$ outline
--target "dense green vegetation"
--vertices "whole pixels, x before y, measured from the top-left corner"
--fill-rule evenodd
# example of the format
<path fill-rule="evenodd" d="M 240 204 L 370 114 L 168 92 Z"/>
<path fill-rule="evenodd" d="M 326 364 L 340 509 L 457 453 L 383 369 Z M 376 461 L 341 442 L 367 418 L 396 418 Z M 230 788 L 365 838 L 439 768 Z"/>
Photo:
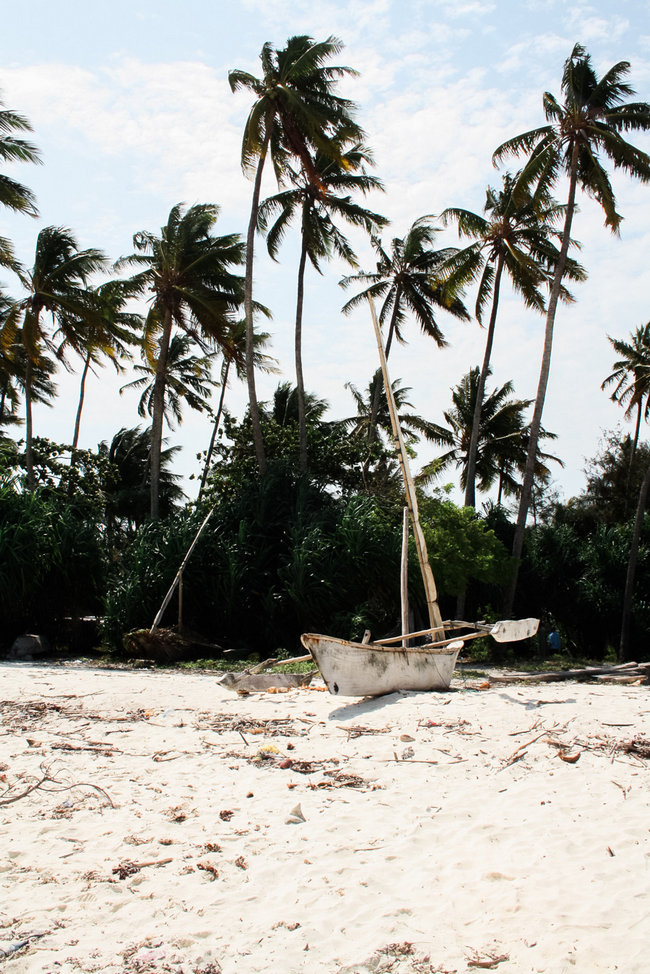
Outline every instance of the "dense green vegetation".
<path fill-rule="evenodd" d="M 557 628 L 570 652 L 590 658 L 648 656 L 650 628 L 650 522 L 645 511 L 650 480 L 650 447 L 644 444 L 640 424 L 650 416 L 650 324 L 610 342 L 618 358 L 602 385 L 636 422 L 633 438 L 610 433 L 588 466 L 586 490 L 563 504 L 552 495 L 551 464 L 562 462 L 539 445 L 555 437 L 541 425 L 558 304 L 587 273 L 569 253 L 578 189 L 596 198 L 614 232 L 621 221 L 604 161 L 644 182 L 650 181 L 650 158 L 622 136 L 650 129 L 650 104 L 632 101 L 626 61 L 597 77 L 586 50 L 576 44 L 565 64 L 559 100 L 547 92 L 543 101 L 547 124 L 503 143 L 493 157 L 527 156 L 517 173 L 504 173 L 500 189 L 488 188 L 483 216 L 453 205 L 439 217 L 421 216 L 401 236 L 380 240 L 388 219 L 362 205 L 366 194 L 382 188 L 354 103 L 340 95 L 338 83 L 356 72 L 334 63 L 343 44 L 298 36 L 281 48 L 263 45 L 260 77 L 232 70 L 229 85 L 253 95 L 242 145 L 242 167 L 254 180 L 248 233 L 216 236 L 217 204 L 174 205 L 160 231 L 135 232 L 132 253 L 112 266 L 99 248 L 81 249 L 68 227 L 43 227 L 36 236 L 33 266 L 22 268 L 8 239 L 0 238 L 0 262 L 17 285 L 0 296 L 0 650 L 26 629 L 40 631 L 62 646 L 75 618 L 101 617 L 105 644 L 119 652 L 126 631 L 149 627 L 206 513 L 213 511 L 183 576 L 183 625 L 204 641 L 257 653 L 297 652 L 300 632 L 319 630 L 346 637 L 391 631 L 398 623 L 403 501 L 381 374 L 372 368 L 364 391 L 347 384 L 357 414 L 328 421 L 326 402 L 304 387 L 301 340 L 310 315 L 304 292 L 306 271 L 336 257 L 352 269 L 340 284 L 353 290 L 342 311 L 377 299 L 387 358 L 394 340 L 405 344 L 414 323 L 441 348 L 447 323 L 468 318 L 471 297 L 477 322 L 488 324 L 482 366 L 468 361 L 443 416 L 417 416 L 401 379 L 392 383 L 407 443 L 414 456 L 421 437 L 437 444 L 441 453 L 419 474 L 421 520 L 445 618 L 462 604 L 467 618 L 497 618 L 505 612 L 542 618 L 541 636 L 518 652 L 543 654 L 547 632 Z M 257 401 L 255 372 L 279 370 L 258 321 L 272 314 L 253 295 L 255 235 L 264 234 L 271 257 L 294 225 L 300 237 L 295 326 L 295 382 L 281 381 L 271 403 Z M 491 350 L 505 276 L 525 303 L 547 318 L 536 400 L 514 398 L 514 381 L 489 389 Z M 77 448 L 88 369 L 106 360 L 122 371 L 136 357 L 131 385 L 140 391 L 139 418 L 150 425 L 118 430 L 94 452 Z M 165 428 L 176 433 L 187 407 L 209 414 L 213 427 L 197 501 L 188 502 L 171 467 L 177 445 L 166 446 Z M 80 368 L 79 405 L 70 445 L 54 445 L 33 428 L 32 404 L 55 400 L 57 362 Z M 32 128 L 20 114 L 0 107 L 0 160 L 30 164 L 39 161 L 38 149 L 21 136 Z M 35 218 L 37 201 L 27 187 L 0 173 L 0 205 Z M 414 549 L 409 551 L 409 586 L 415 625 L 426 623 L 424 596 Z M 347 226 L 367 234 L 377 257 L 376 269 L 363 269 L 344 231 Z M 233 376 L 248 383 L 249 407 L 243 417 L 230 416 L 225 392 Z M 262 201 L 261 184 L 266 161 L 272 165 L 280 192 Z M 441 226 L 457 225 L 463 247 L 437 247 Z M 465 492 L 465 507 L 454 506 L 442 484 L 452 475 Z M 568 176 L 569 199 L 562 205 L 552 195 L 560 174 Z M 178 608 L 172 599 L 162 625 L 174 625 Z M 493 497 L 480 510 L 476 496 Z"/>

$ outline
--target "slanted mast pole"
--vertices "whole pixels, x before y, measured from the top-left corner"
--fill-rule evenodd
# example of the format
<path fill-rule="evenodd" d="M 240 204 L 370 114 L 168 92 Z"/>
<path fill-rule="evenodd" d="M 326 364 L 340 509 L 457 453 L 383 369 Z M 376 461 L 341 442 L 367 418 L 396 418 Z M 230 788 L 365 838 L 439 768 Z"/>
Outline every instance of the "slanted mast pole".
<path fill-rule="evenodd" d="M 401 468 L 409 514 L 412 524 L 417 553 L 423 580 L 431 629 L 444 631 L 442 619 L 437 600 L 437 590 L 432 570 L 429 561 L 425 539 L 420 524 L 415 488 L 411 473 L 388 372 L 381 331 L 371 296 L 367 296 L 377 342 L 385 390 L 387 398 L 396 450 Z"/>

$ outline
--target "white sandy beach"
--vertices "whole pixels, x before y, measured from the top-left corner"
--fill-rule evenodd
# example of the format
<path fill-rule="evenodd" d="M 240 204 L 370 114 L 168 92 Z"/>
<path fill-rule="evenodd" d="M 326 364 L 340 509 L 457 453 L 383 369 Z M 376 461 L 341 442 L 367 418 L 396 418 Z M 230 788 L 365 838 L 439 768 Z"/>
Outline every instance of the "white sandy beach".
<path fill-rule="evenodd" d="M 482 968 L 505 972 L 643 972 L 649 971 L 650 871 L 649 761 L 638 754 L 639 742 L 650 741 L 650 692 L 643 686 L 568 683 L 476 689 L 458 680 L 447 694 L 395 694 L 372 701 L 340 700 L 316 688 L 239 696 L 218 686 L 216 676 L 9 663 L 0 666 L 0 796 L 4 802 L 47 774 L 73 788 L 53 792 L 51 783 L 0 809 L 0 950 L 33 940 L 3 958 L 6 972 L 242 974 L 249 972 L 467 972 Z"/>

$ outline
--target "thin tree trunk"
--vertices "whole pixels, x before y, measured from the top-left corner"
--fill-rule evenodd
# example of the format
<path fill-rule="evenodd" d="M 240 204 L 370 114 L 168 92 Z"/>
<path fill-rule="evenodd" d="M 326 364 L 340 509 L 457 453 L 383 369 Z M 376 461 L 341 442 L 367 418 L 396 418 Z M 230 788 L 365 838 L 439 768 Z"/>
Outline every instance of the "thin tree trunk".
<path fill-rule="evenodd" d="M 629 640 L 634 583 L 640 538 L 644 517 L 650 480 L 650 466 L 648 466 L 640 489 L 628 563 L 623 603 L 622 620 L 618 658 L 619 662 L 627 661 L 629 654 Z"/>
<path fill-rule="evenodd" d="M 26 348 L 25 389 L 25 464 L 27 475 L 27 486 L 30 491 L 34 490 L 35 486 L 35 476 L 34 472 L 32 440 L 33 436 L 32 411 L 32 397 L 33 365 L 29 352 Z"/>
<path fill-rule="evenodd" d="M 489 370 L 499 299 L 500 283 L 503 267 L 504 257 L 501 252 L 498 258 L 494 280 L 492 308 L 487 333 L 483 362 L 478 382 L 467 463 L 465 496 L 464 505 L 468 507 L 475 507 L 475 488 L 477 455 L 483 402 L 486 382 Z"/>
<path fill-rule="evenodd" d="M 75 421 L 72 445 L 72 450 L 75 451 L 77 447 L 79 435 L 81 415 L 85 397 L 85 388 L 87 376 L 89 370 L 91 354 L 88 352 L 85 362 L 80 385 L 80 392 L 78 408 Z"/>
<path fill-rule="evenodd" d="M 246 339 L 245 346 L 248 393 L 254 445 L 260 473 L 264 475 L 267 466 L 261 424 L 260 414 L 255 385 L 254 358 L 253 276 L 254 258 L 254 243 L 257 226 L 259 203 L 263 170 L 267 152 L 269 136 L 267 134 L 259 159 L 255 179 L 249 224 L 247 235 L 244 302 L 246 325 Z"/>
<path fill-rule="evenodd" d="M 643 398 L 641 398 L 638 404 L 637 415 L 634 437 L 632 443 L 626 481 L 626 487 L 624 503 L 624 509 L 626 513 L 628 509 L 629 496 L 631 481 L 633 464 L 639 437 L 643 406 Z"/>
<path fill-rule="evenodd" d="M 3 385 L 2 394 L 0 398 L 0 427 L 2 424 L 4 419 L 4 415 L 6 399 L 8 388 L 9 380 L 7 379 Z"/>
<path fill-rule="evenodd" d="M 227 385 L 228 376 L 232 360 L 227 359 L 225 369 L 222 373 L 222 385 L 218 409 L 213 427 L 211 438 L 205 461 L 200 488 L 199 489 L 198 498 L 200 498 L 204 489 L 207 479 L 211 459 L 221 418 Z"/>
<path fill-rule="evenodd" d="M 300 472 L 305 473 L 308 466 L 305 391 L 302 364 L 302 325 L 304 290 L 304 278 L 307 254 L 307 241 L 303 232 L 301 254 L 298 273 L 297 298 L 295 329 L 295 361 L 298 402 L 299 435 L 300 453 Z"/>
<path fill-rule="evenodd" d="M 153 391 L 153 409 L 150 458 L 150 492 L 151 504 L 150 511 L 152 520 L 158 520 L 160 508 L 159 499 L 162 440 L 164 412 L 164 401 L 166 382 L 166 367 L 173 320 L 172 310 L 169 306 L 164 309 L 164 323 L 161 337 Z"/>
<path fill-rule="evenodd" d="M 578 144 L 573 147 L 568 201 L 563 231 L 562 243 L 555 271 L 547 309 L 544 345 L 538 387 L 530 430 L 529 446 L 520 499 L 517 523 L 514 536 L 512 553 L 515 560 L 513 575 L 507 594 L 505 604 L 505 616 L 511 615 L 513 608 L 518 579 L 520 559 L 522 555 L 526 520 L 530 502 L 536 462 L 538 441 L 549 373 L 552 348 L 554 321 L 567 259 L 571 228 L 575 205 L 577 178 Z"/>

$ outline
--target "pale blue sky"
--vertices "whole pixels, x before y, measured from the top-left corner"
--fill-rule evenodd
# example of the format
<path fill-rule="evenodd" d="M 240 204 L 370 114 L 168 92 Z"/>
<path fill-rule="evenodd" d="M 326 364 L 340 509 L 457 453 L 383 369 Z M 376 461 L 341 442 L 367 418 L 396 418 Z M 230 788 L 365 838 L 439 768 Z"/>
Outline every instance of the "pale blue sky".
<path fill-rule="evenodd" d="M 29 265 L 38 228 L 51 224 L 71 226 L 83 246 L 100 246 L 114 259 L 130 251 L 134 231 L 158 230 L 175 202 L 216 202 L 222 207 L 218 230 L 245 232 L 251 187 L 239 167 L 240 134 L 249 105 L 248 96 L 230 94 L 227 69 L 239 66 L 257 73 L 259 48 L 267 40 L 279 46 L 293 33 L 341 37 L 346 47 L 338 62 L 357 68 L 361 77 L 346 82 L 345 93 L 355 100 L 387 192 L 368 201 L 393 221 L 383 237 L 402 236 L 414 219 L 452 205 L 481 210 L 486 185 L 501 180 L 491 164 L 491 152 L 505 138 L 542 123 L 541 94 L 546 88 L 558 94 L 563 62 L 577 40 L 586 46 L 600 72 L 622 58 L 632 62 L 631 80 L 641 99 L 650 100 L 650 4 L 630 1 L 586 3 L 425 0 L 310 3 L 305 0 L 245 0 L 241 3 L 115 0 L 110 4 L 29 0 L 6 13 L 5 48 L 0 84 L 6 105 L 29 116 L 45 165 L 20 167 L 16 174 L 36 191 L 42 215 L 37 221 L 0 214 L 3 231 L 14 239 L 22 259 Z M 614 360 L 605 335 L 624 337 L 650 317 L 650 190 L 614 173 L 613 180 L 624 222 L 619 240 L 606 231 L 595 204 L 583 199 L 574 229 L 590 279 L 576 290 L 576 305 L 560 310 L 544 426 L 560 435 L 554 447 L 567 465 L 556 475 L 566 497 L 582 489 L 584 459 L 594 454 L 602 429 L 614 427 L 623 417 L 599 387 Z M 347 415 L 354 409 L 345 381 L 363 387 L 376 367 L 374 340 L 365 314 L 343 320 L 339 310 L 345 298 L 337 283 L 346 268 L 332 264 L 321 278 L 309 276 L 305 308 L 305 372 L 307 387 L 331 401 L 333 417 Z M 391 373 L 412 388 L 413 405 L 426 417 L 439 422 L 450 401 L 449 389 L 482 357 L 484 335 L 475 323 L 463 325 L 439 319 L 451 346 L 442 353 L 411 329 L 409 345 L 391 355 Z M 493 358 L 494 382 L 512 380 L 521 399 L 535 396 L 544 321 L 505 293 Z M 296 242 L 288 240 L 278 265 L 271 265 L 258 240 L 257 296 L 273 309 L 273 349 L 287 378 L 293 378 L 292 327 L 296 264 Z M 81 442 L 88 447 L 137 421 L 135 397 L 119 396 L 113 371 L 106 368 L 90 386 Z M 62 374 L 57 405 L 36 415 L 37 431 L 62 441 L 71 439 L 78 379 Z M 188 412 L 184 423 L 169 439 L 184 446 L 179 468 L 186 474 L 196 468 L 195 454 L 208 444 L 208 419 Z M 374 263 L 366 242 L 354 238 L 364 267 Z M 241 410 L 245 390 L 233 387 L 230 407 Z M 278 378 L 261 381 L 261 396 L 269 395 Z M 452 231 L 445 231 L 440 243 L 456 242 Z M 636 143 L 650 151 L 650 140 L 642 136 Z"/>

